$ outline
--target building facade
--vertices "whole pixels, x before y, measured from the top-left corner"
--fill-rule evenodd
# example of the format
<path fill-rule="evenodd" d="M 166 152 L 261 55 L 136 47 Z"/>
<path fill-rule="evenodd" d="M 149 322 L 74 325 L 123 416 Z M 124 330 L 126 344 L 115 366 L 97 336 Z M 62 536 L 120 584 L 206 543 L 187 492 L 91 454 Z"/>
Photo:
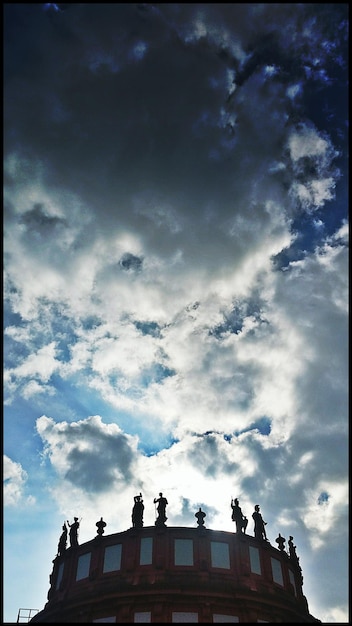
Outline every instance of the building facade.
<path fill-rule="evenodd" d="M 76 547 L 70 547 L 54 559 L 47 602 L 43 610 L 31 619 L 31 623 L 75 622 L 80 623 L 112 622 L 117 623 L 186 623 L 249 622 L 300 623 L 320 622 L 309 613 L 307 601 L 302 590 L 303 578 L 298 559 L 264 541 L 241 532 L 235 533 L 208 529 L 203 526 L 193 527 L 148 526 L 104 536 L 101 532 L 94 539 Z"/>

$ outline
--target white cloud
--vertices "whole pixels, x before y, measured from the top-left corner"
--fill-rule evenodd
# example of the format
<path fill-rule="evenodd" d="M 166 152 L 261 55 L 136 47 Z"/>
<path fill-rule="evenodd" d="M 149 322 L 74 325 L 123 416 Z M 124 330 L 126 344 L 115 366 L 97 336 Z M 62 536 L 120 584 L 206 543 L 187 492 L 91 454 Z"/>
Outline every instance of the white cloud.
<path fill-rule="evenodd" d="M 29 383 L 24 385 L 22 393 L 23 393 L 23 397 L 27 400 L 36 394 L 40 394 L 55 395 L 56 392 L 53 386 L 40 384 L 36 381 L 32 380 Z"/>
<path fill-rule="evenodd" d="M 321 548 L 331 535 L 335 534 L 339 519 L 347 514 L 348 502 L 348 481 L 338 482 L 320 481 L 315 487 L 315 489 L 307 489 L 305 495 L 305 511 L 303 520 L 308 530 L 311 543 L 314 550 Z M 326 500 L 321 502 L 320 497 L 323 492 L 327 494 Z"/>
<path fill-rule="evenodd" d="M 22 468 L 21 464 L 13 461 L 5 454 L 3 458 L 4 476 L 4 506 L 15 506 L 24 504 L 24 499 L 27 505 L 34 504 L 35 500 L 32 495 L 25 498 L 25 489 L 28 477 L 27 472 Z"/>
<path fill-rule="evenodd" d="M 288 144 L 291 158 L 294 162 L 304 157 L 319 157 L 320 159 L 324 159 L 329 147 L 327 140 L 321 137 L 316 130 L 308 127 L 303 127 L 299 132 L 295 131 L 292 132 L 288 139 Z"/>
<path fill-rule="evenodd" d="M 9 370 L 9 374 L 20 378 L 38 377 L 40 381 L 45 383 L 48 382 L 52 375 L 58 368 L 59 364 L 56 358 L 56 342 L 51 342 L 51 343 L 39 349 L 35 354 L 31 354 L 23 361 L 21 365 Z"/>
<path fill-rule="evenodd" d="M 316 209 L 324 205 L 325 202 L 333 198 L 333 193 L 332 191 L 335 187 L 335 181 L 332 177 L 324 179 L 309 181 L 305 184 L 301 184 L 296 182 L 291 186 L 290 192 L 298 198 L 302 207 L 307 210 L 312 208 Z"/>

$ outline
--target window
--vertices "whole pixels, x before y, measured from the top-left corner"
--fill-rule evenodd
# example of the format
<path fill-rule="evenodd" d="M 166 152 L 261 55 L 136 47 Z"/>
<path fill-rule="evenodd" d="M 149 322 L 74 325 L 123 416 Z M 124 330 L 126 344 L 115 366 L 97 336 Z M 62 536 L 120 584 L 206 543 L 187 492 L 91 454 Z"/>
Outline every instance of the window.
<path fill-rule="evenodd" d="M 116 616 L 112 616 L 110 617 L 106 617 L 95 619 L 94 618 L 93 623 L 116 623 Z"/>
<path fill-rule="evenodd" d="M 175 623 L 191 623 L 198 622 L 198 613 L 194 612 L 173 612 L 172 615 L 172 622 Z"/>
<path fill-rule="evenodd" d="M 175 565 L 182 565 L 191 566 L 194 564 L 193 559 L 193 539 L 175 539 L 175 545 L 174 543 L 175 551 Z"/>
<path fill-rule="evenodd" d="M 140 548 L 140 565 L 143 565 L 152 564 L 152 558 L 153 538 L 151 537 L 146 537 L 141 539 Z"/>
<path fill-rule="evenodd" d="M 77 566 L 76 581 L 86 578 L 89 576 L 90 561 L 91 557 L 91 553 L 87 553 L 80 556 L 79 555 Z"/>
<path fill-rule="evenodd" d="M 240 619 L 236 616 L 223 614 L 214 614 L 213 617 L 213 623 L 238 623 Z"/>
<path fill-rule="evenodd" d="M 250 562 L 251 572 L 254 573 L 261 575 L 261 568 L 259 554 L 259 549 L 253 546 L 249 546 Z"/>
<path fill-rule="evenodd" d="M 296 597 L 297 595 L 297 591 L 295 582 L 295 578 L 293 573 L 292 570 L 289 569 L 288 571 L 289 573 L 289 578 L 290 582 L 292 585 L 294 589 L 294 593 Z"/>
<path fill-rule="evenodd" d="M 151 612 L 135 612 L 134 615 L 134 623 L 151 623 Z"/>
<path fill-rule="evenodd" d="M 64 567 L 64 563 L 62 562 L 59 567 L 56 584 L 55 590 L 58 590 L 60 586 L 62 580 Z"/>
<path fill-rule="evenodd" d="M 117 544 L 115 545 L 109 546 L 105 548 L 104 558 L 103 573 L 119 570 L 121 567 L 121 558 L 122 544 Z"/>
<path fill-rule="evenodd" d="M 211 541 L 211 559 L 212 567 L 223 568 L 228 569 L 230 568 L 229 551 L 229 546 L 227 543 Z"/>
<path fill-rule="evenodd" d="M 273 581 L 283 586 L 283 579 L 281 565 L 280 561 L 272 557 L 271 558 L 271 562 L 273 578 Z"/>

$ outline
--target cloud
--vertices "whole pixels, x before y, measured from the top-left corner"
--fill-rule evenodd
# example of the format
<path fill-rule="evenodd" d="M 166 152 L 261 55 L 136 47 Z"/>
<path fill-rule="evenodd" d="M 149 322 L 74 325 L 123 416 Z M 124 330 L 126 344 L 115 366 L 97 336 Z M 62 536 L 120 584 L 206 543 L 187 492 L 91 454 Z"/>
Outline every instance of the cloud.
<path fill-rule="evenodd" d="M 25 497 L 25 491 L 28 475 L 26 471 L 22 468 L 21 464 L 13 461 L 5 454 L 3 458 L 4 474 L 4 505 L 7 506 L 14 507 L 23 504 L 25 498 L 27 504 L 33 504 L 36 500 L 31 496 Z"/>
<path fill-rule="evenodd" d="M 295 162 L 305 157 L 318 158 L 324 160 L 326 154 L 329 146 L 328 142 L 323 138 L 312 128 L 303 127 L 298 131 L 293 131 L 288 139 L 288 143 L 291 159 Z"/>
<path fill-rule="evenodd" d="M 123 434 L 117 425 L 103 426 L 100 416 L 93 416 L 79 422 L 73 423 L 62 422 L 56 425 L 52 418 L 43 416 L 37 420 L 37 429 L 44 443 L 44 454 L 50 457 L 50 461 L 62 479 L 83 490 L 91 493 L 110 490 L 114 484 L 130 479 L 133 463 L 133 459 L 136 453 L 136 443 L 133 437 Z"/>
<path fill-rule="evenodd" d="M 39 509 L 44 501 L 61 526 L 61 517 L 82 516 L 80 542 L 93 538 L 100 515 L 107 519 L 109 533 L 130 528 L 133 496 L 142 490 L 145 501 L 145 526 L 155 522 L 153 499 L 162 490 L 168 499 L 169 524 L 196 525 L 194 513 L 202 505 L 208 527 L 232 530 L 230 497 L 237 497 L 250 522 L 254 504 L 260 503 L 271 541 L 281 532 L 295 536 L 317 615 L 332 618 L 343 615 L 347 594 L 341 586 L 345 564 L 347 435 L 348 253 L 346 126 L 347 13 L 345 5 L 271 5 L 180 4 L 146 5 L 88 3 L 62 8 L 10 4 L 6 6 L 4 131 L 4 230 L 5 376 L 8 459 L 19 458 L 21 465 L 6 461 L 10 476 L 7 489 L 13 510 L 20 506 L 28 485 L 35 485 Z M 328 572 L 331 561 L 340 568 L 330 579 L 315 576 L 315 571 Z M 18 442 L 17 428 L 26 434 Z"/>
<path fill-rule="evenodd" d="M 43 382 L 47 382 L 57 367 L 58 366 L 55 357 L 56 347 L 54 341 L 52 343 L 38 350 L 38 352 L 34 355 L 29 355 L 25 361 L 19 366 L 13 369 L 11 373 L 16 376 L 21 377 L 25 377 L 38 376 Z"/>
<path fill-rule="evenodd" d="M 310 532 L 310 536 L 313 548 L 316 550 L 322 547 L 327 536 L 331 536 L 341 516 L 345 516 L 348 499 L 348 485 L 347 481 L 342 482 L 329 482 L 327 480 L 316 485 L 316 489 L 312 493 L 307 489 L 306 498 L 306 504 L 307 508 L 304 517 L 304 523 Z"/>

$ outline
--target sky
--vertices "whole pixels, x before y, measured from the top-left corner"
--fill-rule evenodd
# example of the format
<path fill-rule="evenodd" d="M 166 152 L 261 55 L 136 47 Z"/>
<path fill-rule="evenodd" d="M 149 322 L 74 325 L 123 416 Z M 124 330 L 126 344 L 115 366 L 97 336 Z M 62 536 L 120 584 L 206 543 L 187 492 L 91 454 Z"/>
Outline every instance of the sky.
<path fill-rule="evenodd" d="M 168 526 L 195 526 L 199 505 L 206 513 L 206 528 L 235 532 L 229 502 L 236 497 L 249 521 L 247 533 L 253 535 L 252 511 L 259 503 L 272 546 L 278 534 L 295 537 L 310 613 L 325 623 L 348 623 L 348 66 L 348 5 L 336 3 L 252 4 L 131 4 L 118 3 L 26 4 L 8 3 L 4 5 L 4 319 L 4 622 L 16 622 L 19 608 L 43 609 L 63 521 L 80 518 L 80 544 L 96 536 L 96 522 L 103 516 L 106 535 L 130 529 L 134 494 L 143 493 L 145 526 L 155 525 L 154 499 L 161 491 L 168 500 Z"/>

